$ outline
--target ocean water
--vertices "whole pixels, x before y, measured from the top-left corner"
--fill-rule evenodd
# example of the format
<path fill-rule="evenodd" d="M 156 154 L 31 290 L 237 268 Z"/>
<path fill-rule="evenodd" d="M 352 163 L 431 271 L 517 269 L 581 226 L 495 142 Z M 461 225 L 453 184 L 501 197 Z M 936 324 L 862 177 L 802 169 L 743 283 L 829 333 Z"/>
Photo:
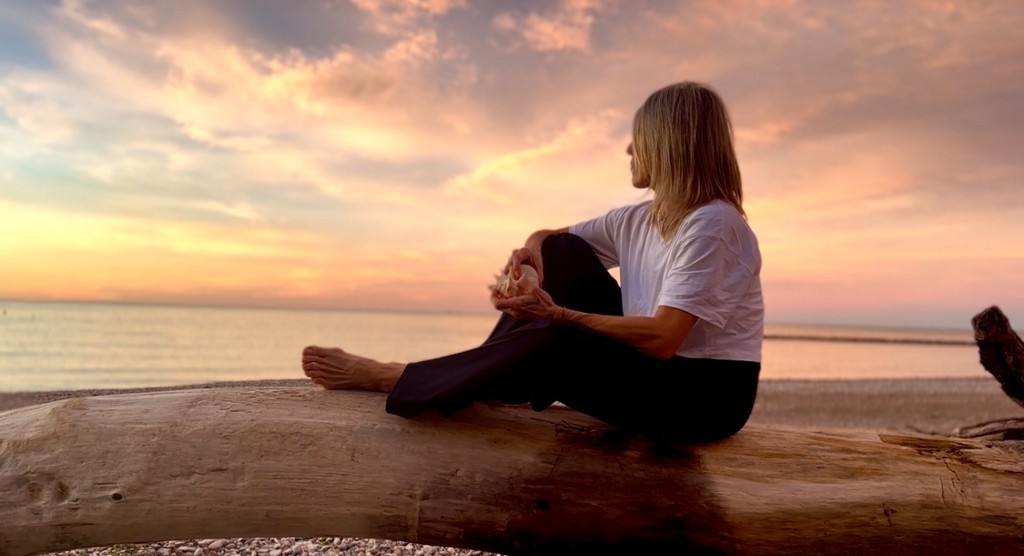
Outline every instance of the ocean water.
<path fill-rule="evenodd" d="M 375 313 L 371 312 L 188 307 L 0 301 L 0 392 L 95 388 L 126 388 L 259 379 L 303 378 L 299 365 L 301 348 L 310 344 L 338 346 L 355 353 L 387 361 L 416 361 L 474 347 L 489 334 L 497 315 Z M 965 377 L 985 377 L 970 330 L 933 330 L 794 325 L 767 325 L 762 379 L 850 379 Z"/>

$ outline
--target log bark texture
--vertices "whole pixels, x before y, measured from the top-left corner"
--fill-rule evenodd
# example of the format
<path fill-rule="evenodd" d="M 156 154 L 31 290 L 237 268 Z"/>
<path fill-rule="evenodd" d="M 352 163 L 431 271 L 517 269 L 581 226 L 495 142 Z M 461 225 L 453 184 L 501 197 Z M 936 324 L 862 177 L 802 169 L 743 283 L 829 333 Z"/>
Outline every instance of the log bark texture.
<path fill-rule="evenodd" d="M 529 554 L 629 554 L 724 553 L 728 554 L 973 553 L 1021 553 L 1024 518 L 1024 461 L 1014 449 L 967 440 L 855 432 L 817 432 L 750 428 L 725 441 L 695 446 L 656 441 L 610 429 L 571 410 L 554 408 L 539 414 L 523 407 L 477 405 L 451 418 L 402 419 L 383 413 L 383 395 L 302 388 L 229 388 L 77 398 L 0 413 L 0 556 L 15 556 L 80 547 L 187 538 L 283 536 L 358 536 Z"/>

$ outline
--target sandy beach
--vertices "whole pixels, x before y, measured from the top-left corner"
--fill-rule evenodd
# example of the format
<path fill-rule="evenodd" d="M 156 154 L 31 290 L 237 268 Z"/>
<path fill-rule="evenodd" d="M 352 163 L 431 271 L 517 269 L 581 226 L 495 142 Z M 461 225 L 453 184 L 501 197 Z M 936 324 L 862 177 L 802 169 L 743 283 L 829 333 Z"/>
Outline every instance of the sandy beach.
<path fill-rule="evenodd" d="M 956 428 L 992 420 L 1022 416 L 1024 410 L 1004 395 L 995 379 L 932 379 L 841 381 L 762 381 L 751 425 L 814 429 L 857 429 L 918 432 L 944 435 L 951 434 Z M 222 554 L 237 556 L 291 556 L 306 555 L 329 556 L 362 555 L 484 555 L 482 552 L 368 539 L 326 538 L 322 539 L 204 539 L 73 551 L 60 554 L 68 556 L 126 556 L 136 554 L 167 556 L 210 556 Z M 307 380 L 277 380 L 209 384 L 143 389 L 59 391 L 49 392 L 0 393 L 0 411 L 84 395 L 103 395 L 179 389 L 183 388 L 312 386 Z"/>

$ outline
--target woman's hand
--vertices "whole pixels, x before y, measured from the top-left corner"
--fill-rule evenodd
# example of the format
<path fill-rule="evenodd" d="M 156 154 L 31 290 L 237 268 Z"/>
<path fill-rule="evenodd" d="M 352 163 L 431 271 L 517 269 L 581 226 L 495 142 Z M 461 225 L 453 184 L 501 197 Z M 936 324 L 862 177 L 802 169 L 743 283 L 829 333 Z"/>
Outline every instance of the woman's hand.
<path fill-rule="evenodd" d="M 496 292 L 492 292 L 491 301 L 495 308 L 508 314 L 517 319 L 534 320 L 555 315 L 559 308 L 548 293 L 539 287 L 529 289 L 524 295 L 507 298 L 500 298 Z"/>
<path fill-rule="evenodd" d="M 564 227 L 557 229 L 544 229 L 535 231 L 526 240 L 523 247 L 513 251 L 503 271 L 514 279 L 519 279 L 521 275 L 520 265 L 526 264 L 533 267 L 537 272 L 539 284 L 544 285 L 544 272 L 542 256 L 542 246 L 546 238 L 553 235 L 568 233 L 569 227 Z"/>
<path fill-rule="evenodd" d="M 503 271 L 513 278 L 518 279 L 522 276 L 521 265 L 528 265 L 532 267 L 537 271 L 538 283 L 543 285 L 543 271 L 541 250 L 540 245 L 531 245 L 529 242 L 525 247 L 514 249 Z"/>

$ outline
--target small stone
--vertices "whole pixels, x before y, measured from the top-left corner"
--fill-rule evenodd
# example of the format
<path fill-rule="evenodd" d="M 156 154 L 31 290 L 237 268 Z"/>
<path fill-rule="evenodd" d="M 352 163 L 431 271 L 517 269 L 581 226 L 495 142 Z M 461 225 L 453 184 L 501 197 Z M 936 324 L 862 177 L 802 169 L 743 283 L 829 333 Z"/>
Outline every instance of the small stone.
<path fill-rule="evenodd" d="M 217 550 L 223 548 L 228 542 L 224 539 L 218 539 L 212 541 L 207 547 L 212 550 Z"/>
<path fill-rule="evenodd" d="M 281 556 L 282 554 L 282 550 L 278 549 L 274 549 L 269 552 L 269 556 Z"/>
<path fill-rule="evenodd" d="M 202 556 L 204 555 L 204 551 L 202 547 L 198 547 L 193 553 L 193 556 Z"/>

